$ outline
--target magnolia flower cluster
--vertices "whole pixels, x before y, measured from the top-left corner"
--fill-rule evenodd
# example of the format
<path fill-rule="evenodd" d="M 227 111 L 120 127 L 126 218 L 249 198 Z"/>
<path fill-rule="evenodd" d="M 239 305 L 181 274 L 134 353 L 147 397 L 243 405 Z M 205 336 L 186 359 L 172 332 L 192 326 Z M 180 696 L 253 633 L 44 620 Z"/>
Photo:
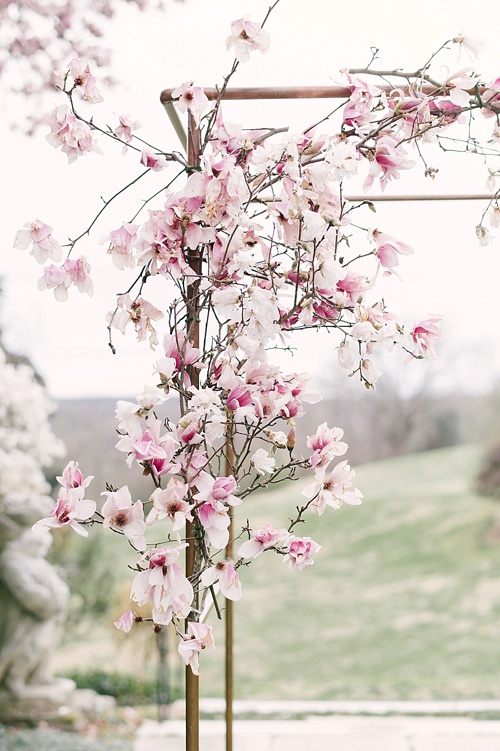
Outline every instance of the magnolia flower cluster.
<path fill-rule="evenodd" d="M 68 288 L 73 284 L 81 293 L 85 292 L 91 297 L 93 293 L 93 285 L 90 275 L 90 265 L 84 256 L 74 259 L 66 258 L 61 265 L 52 264 L 44 266 L 43 274 L 38 283 L 39 290 L 52 289 L 54 292 L 55 299 L 62 302 L 68 300 Z M 52 235 L 53 228 L 36 218 L 33 222 L 25 224 L 24 228 L 18 231 L 14 240 L 14 248 L 22 250 L 30 249 L 30 254 L 34 256 L 35 260 L 42 265 L 49 261 L 61 262 L 64 254 L 62 246 Z"/>
<path fill-rule="evenodd" d="M 0 496 L 22 493 L 43 494 L 47 492 L 48 485 L 45 479 L 43 469 L 52 465 L 54 460 L 64 455 L 64 445 L 54 434 L 50 425 L 49 417 L 54 407 L 48 398 L 42 385 L 37 381 L 32 368 L 25 364 L 15 365 L 8 362 L 4 351 L 0 348 Z"/>
<path fill-rule="evenodd" d="M 262 132 L 248 133 L 219 119 L 212 142 L 213 152 L 202 158 L 202 171 L 191 174 L 182 190 L 168 194 L 162 210 L 151 210 L 145 224 L 126 224 L 103 237 L 116 268 L 145 269 L 148 275 L 189 283 L 196 274 L 187 259 L 200 246 L 204 247 L 203 291 L 220 321 L 226 321 L 232 342 L 219 355 L 226 384 L 238 353 L 244 351 L 258 362 L 268 343 L 279 337 L 286 340 L 294 329 L 319 326 L 337 329 L 340 333 L 339 364 L 349 374 L 357 373 L 367 386 L 373 386 L 380 374 L 371 358 L 378 348 L 388 350 L 397 344 L 419 356 L 423 349 L 415 346 L 414 329 L 405 330 L 402 322 L 379 301 L 368 302 L 379 273 L 398 276 L 399 259 L 414 252 L 406 243 L 376 228 L 367 233 L 363 255 L 373 258 L 373 267 L 362 273 L 351 268 L 352 257 L 341 260 L 339 245 L 346 243 L 351 211 L 338 199 L 340 182 L 355 173 L 356 150 L 325 135 L 289 136 L 261 142 Z M 156 324 L 165 314 L 144 297 L 119 296 L 116 310 L 109 315 L 108 324 L 124 333 L 128 326 L 134 326 L 139 342 L 147 338 L 154 348 L 159 340 Z M 262 189 L 262 182 L 275 182 L 273 200 L 268 203 L 268 219 L 258 223 L 248 208 Z M 244 388 L 244 384 L 234 376 L 233 388 Z M 428 336 L 441 337 L 436 328 Z"/>
<path fill-rule="evenodd" d="M 93 478 L 92 476 L 84 478 L 76 462 L 70 462 L 63 471 L 63 476 L 57 477 L 60 487 L 56 504 L 52 510 L 49 517 L 39 520 L 33 527 L 33 531 L 42 533 L 55 528 L 70 526 L 79 536 L 88 536 L 88 532 L 82 524 L 92 518 L 96 510 L 96 503 L 92 500 L 84 499 L 85 490 Z"/>
<path fill-rule="evenodd" d="M 376 295 L 380 276 L 399 277 L 399 269 L 414 250 L 401 239 L 370 225 L 369 201 L 354 204 L 345 199 L 344 186 L 355 174 L 363 178 L 366 192 L 376 183 L 382 188 L 419 164 L 421 148 L 460 123 L 464 110 L 478 108 L 488 118 L 499 110 L 500 93 L 496 81 L 485 88 L 480 103 L 475 93 L 479 79 L 469 69 L 451 75 L 431 92 L 424 74 L 408 88 L 389 91 L 345 70 L 343 74 L 349 96 L 336 121 L 330 118 L 297 134 L 283 129 L 246 129 L 224 119 L 220 100 L 211 104 L 202 89 L 190 80 L 173 90 L 172 99 L 181 112 L 189 112 L 200 131 L 199 165 L 187 165 L 178 154 L 137 143 L 133 132 L 139 125 L 127 115 L 109 136 L 136 150 L 147 171 L 167 170 L 172 162 L 181 163 L 187 178 L 179 185 L 172 179 L 159 200 L 156 193 L 143 202 L 144 215 L 111 229 L 102 239 L 117 270 L 134 272 L 136 279 L 106 318 L 110 332 L 132 330 L 155 351 L 154 382 L 132 401 L 119 401 L 116 410 L 119 438 L 116 446 L 130 468 L 138 467 L 153 483 L 149 498 L 133 499 L 127 486 L 106 489 L 101 510 L 84 497 L 88 481 L 73 462 L 65 469 L 53 514 L 37 524 L 42 529 L 69 525 L 79 534 L 86 534 L 86 524 L 98 522 L 126 537 L 137 553 L 131 601 L 151 615 L 127 611 L 115 623 L 124 632 L 140 621 L 151 620 L 158 629 L 172 624 L 179 637 L 180 657 L 198 673 L 200 651 L 214 646 L 211 630 L 201 616 L 218 592 L 232 601 L 241 598 L 240 567 L 264 553 L 278 554 L 290 570 L 303 571 L 311 566 L 321 546 L 309 537 L 295 535 L 306 516 L 361 503 L 341 429 L 323 422 L 307 440 L 307 456 L 296 452 L 296 426 L 306 407 L 320 399 L 307 373 L 288 372 L 272 362 L 271 350 L 290 346 L 294 331 L 323 328 L 331 330 L 340 369 L 371 389 L 381 375 L 376 363 L 377 351 L 400 348 L 413 358 L 435 357 L 435 342 L 441 338 L 439 317 L 427 316 L 409 328 Z M 79 91 L 92 103 L 101 98 L 88 65 L 72 60 L 64 88 L 72 107 L 55 111 L 50 115 L 51 141 L 72 159 L 94 150 L 94 122 L 75 115 L 74 94 Z M 300 469 L 309 475 L 287 527 L 235 530 L 232 518 L 247 518 L 246 497 L 266 486 L 295 477 Z M 237 56 L 228 79 L 253 52 L 267 52 L 270 39 L 261 25 L 246 17 L 233 22 L 226 47 Z M 39 286 L 53 288 L 58 300 L 66 298 L 67 280 L 89 293 L 87 265 L 68 259 L 59 267 L 48 266 Z M 38 221 L 18 233 L 15 246 L 30 250 L 39 262 L 62 259 L 50 227 Z M 175 393 L 180 405 L 178 418 L 161 418 L 164 401 Z M 185 548 L 195 549 L 194 569 L 184 573 L 179 560 Z M 152 285 L 162 292 L 160 308 L 147 298 Z M 237 540 L 236 555 L 224 549 Z M 497 196 L 489 207 L 496 217 Z"/>
<path fill-rule="evenodd" d="M 51 131 L 47 136 L 47 140 L 50 145 L 56 148 L 60 148 L 62 152 L 67 155 L 69 164 L 73 163 L 80 156 L 89 152 L 100 152 L 95 136 L 90 127 L 85 123 L 77 119 L 67 105 L 60 105 L 50 112 L 45 119 L 45 123 L 50 127 Z"/>

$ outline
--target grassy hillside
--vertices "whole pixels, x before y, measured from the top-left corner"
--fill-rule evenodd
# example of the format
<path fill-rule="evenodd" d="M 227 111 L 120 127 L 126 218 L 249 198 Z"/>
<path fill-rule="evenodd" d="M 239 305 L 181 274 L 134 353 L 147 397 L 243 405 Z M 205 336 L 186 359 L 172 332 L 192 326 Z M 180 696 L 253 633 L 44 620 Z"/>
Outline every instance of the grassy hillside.
<path fill-rule="evenodd" d="M 455 447 L 379 462 L 358 469 L 358 484 L 366 496 L 362 507 L 343 507 L 338 513 L 328 509 L 322 517 L 311 516 L 304 533 L 323 544 L 314 566 L 302 572 L 290 572 L 275 555 L 263 555 L 242 572 L 244 599 L 236 606 L 236 695 L 240 698 L 383 698 L 404 699 L 496 697 L 500 695 L 500 505 L 476 496 L 471 489 L 480 454 L 472 447 Z M 103 664 L 133 667 L 145 634 L 136 636 L 137 642 L 117 639 L 109 629 L 71 643 L 59 654 L 59 666 Z M 283 527 L 299 497 L 300 485 L 291 485 L 249 500 L 240 511 L 256 527 L 269 521 Z M 201 688 L 204 695 L 222 694 L 223 658 L 222 628 L 217 623 L 218 652 L 203 655 Z"/>

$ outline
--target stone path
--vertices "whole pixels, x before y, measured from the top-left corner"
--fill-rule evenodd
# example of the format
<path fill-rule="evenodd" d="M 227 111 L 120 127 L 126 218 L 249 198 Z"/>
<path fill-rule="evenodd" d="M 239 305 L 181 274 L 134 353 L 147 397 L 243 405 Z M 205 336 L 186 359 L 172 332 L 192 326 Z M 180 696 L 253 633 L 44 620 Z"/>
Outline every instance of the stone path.
<path fill-rule="evenodd" d="M 409 712 L 426 709 L 433 712 L 465 708 L 469 711 L 488 712 L 500 710 L 500 702 L 482 702 L 466 703 L 456 702 L 423 703 L 415 702 L 407 703 L 397 702 L 397 710 L 393 709 L 395 703 L 369 702 L 334 703 L 348 705 L 351 710 L 364 711 L 368 703 L 372 709 L 371 715 L 310 716 L 302 720 L 237 719 L 234 723 L 234 751 L 500 751 L 500 720 L 474 719 L 462 716 L 432 717 L 424 715 L 380 716 L 392 711 L 399 711 L 406 706 Z M 136 738 L 135 751 L 184 751 L 184 721 L 177 719 L 163 723 L 145 722 L 141 727 Z M 200 751 L 225 751 L 224 722 L 220 720 L 202 720 L 200 730 Z M 307 713 L 315 705 L 333 704 L 329 702 L 279 702 L 282 711 L 285 707 L 290 711 Z M 272 702 L 258 702 L 269 713 L 269 707 L 276 709 L 277 704 Z M 241 706 L 255 703 L 238 703 L 241 712 Z"/>

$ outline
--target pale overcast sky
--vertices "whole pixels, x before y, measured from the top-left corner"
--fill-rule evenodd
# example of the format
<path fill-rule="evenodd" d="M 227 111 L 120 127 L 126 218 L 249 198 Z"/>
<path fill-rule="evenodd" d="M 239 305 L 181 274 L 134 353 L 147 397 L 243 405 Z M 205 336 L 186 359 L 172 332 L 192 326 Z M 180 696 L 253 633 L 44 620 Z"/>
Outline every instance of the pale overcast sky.
<path fill-rule="evenodd" d="M 150 377 L 153 356 L 146 344 L 137 345 L 132 337 L 115 336 L 118 352 L 114 358 L 108 350 L 104 314 L 114 306 L 114 294 L 128 287 L 128 279 L 115 270 L 98 239 L 130 218 L 135 203 L 129 198 L 104 215 L 90 239 L 80 246 L 92 265 L 96 292 L 91 300 L 72 289 L 69 303 L 56 303 L 51 292 L 39 293 L 35 286 L 41 270 L 30 255 L 10 249 L 15 231 L 37 216 L 54 227 L 54 234 L 62 241 L 83 231 L 99 208 L 99 196 L 109 197 L 139 171 L 130 159 L 122 159 L 106 146 L 106 156 L 90 155 L 67 167 L 66 157 L 45 143 L 45 128 L 32 140 L 9 134 L 2 118 L 2 175 L 10 175 L 3 199 L 1 283 L 5 290 L 1 317 L 7 345 L 30 356 L 45 378 L 53 397 L 138 394 Z M 337 81 L 340 68 L 364 66 L 370 58 L 370 46 L 380 47 L 380 66 L 415 69 L 444 41 L 460 32 L 482 38 L 487 46 L 476 67 L 487 80 L 500 75 L 498 44 L 500 4 L 491 0 L 473 4 L 461 0 L 450 6 L 425 0 L 403 10 L 400 1 L 330 3 L 323 0 L 282 0 L 268 21 L 272 50 L 264 57 L 257 53 L 239 70 L 235 85 L 329 84 Z M 389 279 L 383 289 L 390 306 L 410 323 L 432 313 L 443 314 L 448 340 L 442 355 L 448 388 L 484 384 L 500 373 L 500 257 L 500 235 L 488 248 L 480 248 L 473 232 L 483 210 L 480 203 L 436 203 L 380 205 L 373 225 L 414 245 L 416 255 L 403 259 L 401 271 L 404 281 Z M 144 124 L 140 135 L 169 151 L 179 146 L 158 98 L 161 90 L 187 80 L 213 87 L 230 67 L 232 56 L 224 49 L 231 21 L 247 13 L 260 20 L 270 3 L 257 0 L 187 0 L 184 4 L 168 2 L 164 14 L 124 8 L 112 27 L 107 43 L 114 49 L 114 73 L 124 84 L 112 92 L 105 92 L 106 103 L 94 107 L 96 121 L 113 122 L 113 113 L 131 114 Z M 441 169 L 433 185 L 416 172 L 386 192 L 484 192 L 485 171 L 479 159 L 436 156 L 435 165 Z M 328 110 L 328 102 L 232 103 L 224 108 L 227 119 L 249 126 L 290 125 L 294 131 L 308 125 Z M 329 339 L 311 339 L 300 338 L 297 369 L 309 369 L 313 360 L 317 379 L 323 383 L 334 357 Z M 465 54 L 446 58 L 452 70 L 472 64 Z M 135 192 L 135 201 L 155 191 L 155 175 L 149 185 Z M 64 101 L 54 93 L 54 104 Z M 470 353 L 464 366 L 462 352 Z"/>

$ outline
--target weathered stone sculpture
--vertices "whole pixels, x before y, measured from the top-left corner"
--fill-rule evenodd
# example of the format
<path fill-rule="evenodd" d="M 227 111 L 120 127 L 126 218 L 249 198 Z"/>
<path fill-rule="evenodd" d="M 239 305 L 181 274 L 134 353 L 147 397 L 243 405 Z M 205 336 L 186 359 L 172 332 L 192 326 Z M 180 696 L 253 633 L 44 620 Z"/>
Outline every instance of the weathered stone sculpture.
<path fill-rule="evenodd" d="M 73 681 L 53 677 L 49 668 L 49 658 L 60 643 L 69 595 L 67 586 L 55 569 L 45 558 L 52 543 L 51 534 L 34 534 L 30 526 L 52 505 L 49 498 L 35 496 L 24 498 L 12 496 L 0 500 L 0 715 L 6 718 L 25 717 L 47 713 L 51 715 L 62 705 L 67 703 L 74 689 Z"/>
<path fill-rule="evenodd" d="M 67 586 L 55 569 L 45 558 L 52 543 L 50 532 L 42 535 L 31 532 L 31 526 L 46 509 L 50 499 L 32 497 L 26 499 L 9 497 L 0 504 L 2 512 L 0 523 L 1 534 L 0 565 L 0 687 L 18 697 L 34 696 L 41 692 L 47 693 L 48 688 L 63 688 L 61 682 L 51 677 L 48 666 L 48 659 L 60 641 L 69 595 Z M 71 687 L 64 681 L 66 691 Z"/>
<path fill-rule="evenodd" d="M 43 471 L 63 454 L 63 446 L 53 433 L 49 421 L 52 406 L 42 385 L 31 367 L 24 362 L 14 362 L 3 350 L 0 341 L 0 719 L 52 718 L 74 690 L 74 682 L 54 678 L 49 671 L 49 658 L 60 642 L 69 595 L 66 584 L 46 558 L 51 542 L 51 534 L 36 535 L 31 530 L 33 523 L 47 514 L 54 502 L 45 495 L 49 489 Z"/>

